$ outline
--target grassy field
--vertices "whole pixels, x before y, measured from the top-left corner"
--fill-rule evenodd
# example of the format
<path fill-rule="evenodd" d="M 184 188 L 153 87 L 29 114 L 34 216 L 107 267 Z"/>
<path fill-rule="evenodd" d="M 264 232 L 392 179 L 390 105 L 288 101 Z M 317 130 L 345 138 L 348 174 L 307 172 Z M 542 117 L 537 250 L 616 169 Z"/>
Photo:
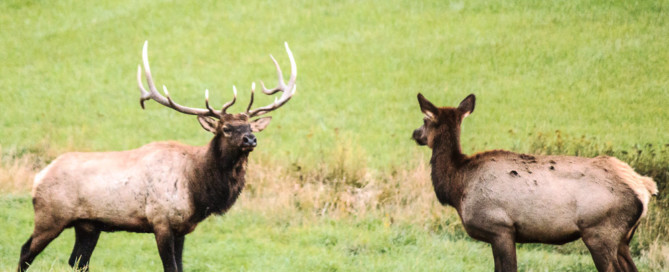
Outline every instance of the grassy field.
<path fill-rule="evenodd" d="M 187 271 L 490 271 L 493 264 L 489 248 L 484 244 L 459 236 L 431 233 L 411 224 L 392 225 L 380 218 L 371 217 L 336 220 L 321 218 L 297 218 L 293 215 L 260 216 L 237 209 L 222 217 L 210 218 L 188 237 L 184 254 L 184 265 Z M 157 271 L 162 268 L 153 237 L 149 235 L 116 233 L 102 235 L 90 264 L 93 269 L 107 271 Z M 551 263 L 551 271 L 588 271 L 594 269 L 589 256 L 580 254 L 557 254 L 530 248 L 520 248 L 519 268 L 530 271 L 547 263 Z M 35 263 L 35 271 L 68 271 L 67 262 L 74 238 L 74 231 L 70 230 L 65 232 L 46 249 Z M 2 217 L 15 222 L 8 229 L 14 233 L 24 233 L 33 223 L 21 213 L 30 213 L 30 202 L 28 198 L 4 196 L 0 201 L 0 208 L 11 210 Z M 21 242 L 14 237 L 3 235 L 0 239 L 2 256 L 15 256 Z M 4 259 L 0 267 L 3 272 L 15 269 L 14 258 Z M 23 208 L 16 211 L 16 205 Z"/>
<path fill-rule="evenodd" d="M 277 58 L 287 74 L 288 61 L 282 45 L 287 40 L 295 56 L 299 70 L 297 95 L 287 105 L 273 114 L 272 124 L 258 136 L 260 146 L 253 152 L 248 184 L 242 199 L 228 215 L 209 219 L 188 238 L 184 262 L 188 270 L 291 271 L 489 271 L 493 265 L 489 246 L 467 238 L 451 208 L 439 207 L 429 184 L 428 149 L 417 147 L 410 139 L 411 131 L 422 123 L 415 96 L 420 91 L 439 105 L 455 105 L 470 92 L 477 95 L 476 111 L 464 122 L 462 141 L 465 154 L 498 147 L 523 152 L 593 155 L 613 154 L 654 176 L 665 193 L 669 174 L 669 51 L 665 50 L 669 40 L 669 1 L 334 1 L 325 4 L 311 1 L 29 1 L 9 0 L 0 2 L 0 152 L 0 225 L 4 235 L 0 239 L 0 271 L 13 270 L 20 246 L 31 233 L 32 215 L 28 188 L 34 172 L 62 152 L 122 150 L 161 140 L 174 140 L 202 146 L 212 137 L 200 128 L 194 117 L 181 115 L 150 101 L 142 112 L 135 78 L 143 41 L 148 40 L 154 81 L 167 86 L 176 102 L 195 107 L 204 107 L 203 94 L 207 87 L 214 105 L 231 99 L 233 83 L 240 89 L 239 102 L 232 110 L 243 111 L 250 93 L 246 92 L 252 81 L 276 82 L 269 53 Z M 103 235 L 91 265 L 105 271 L 158 270 L 160 263 L 152 236 L 120 233 Z M 669 271 L 669 244 L 666 229 L 668 200 L 661 194 L 638 233 L 633 252 L 641 269 Z M 519 267 L 524 271 L 592 271 L 592 260 L 580 244 L 558 247 L 519 245 Z M 73 235 L 69 230 L 37 258 L 37 270 L 65 270 Z M 257 105 L 273 101 L 271 97 L 257 97 Z"/>

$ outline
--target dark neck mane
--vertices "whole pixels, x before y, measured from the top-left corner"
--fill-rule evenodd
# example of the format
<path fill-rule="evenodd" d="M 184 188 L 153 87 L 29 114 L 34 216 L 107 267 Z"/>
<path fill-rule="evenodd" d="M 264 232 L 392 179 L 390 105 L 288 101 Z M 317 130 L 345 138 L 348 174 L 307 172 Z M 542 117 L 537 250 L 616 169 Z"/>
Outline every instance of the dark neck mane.
<path fill-rule="evenodd" d="M 249 152 L 245 152 L 237 149 L 229 148 L 221 144 L 220 135 L 216 135 L 206 148 L 202 163 L 193 170 L 192 177 L 190 182 L 191 196 L 195 211 L 194 216 L 195 221 L 199 222 L 213 213 L 221 214 L 227 211 L 234 203 L 240 194 L 245 184 L 245 175 L 247 160 Z"/>
<path fill-rule="evenodd" d="M 437 197 L 442 204 L 447 204 L 458 208 L 461 199 L 463 190 L 463 178 L 459 170 L 465 165 L 467 156 L 461 153 L 459 138 L 459 126 L 450 129 L 444 133 L 438 133 L 439 136 L 433 140 L 433 154 L 430 162 L 432 169 L 432 178 L 433 184 Z"/>

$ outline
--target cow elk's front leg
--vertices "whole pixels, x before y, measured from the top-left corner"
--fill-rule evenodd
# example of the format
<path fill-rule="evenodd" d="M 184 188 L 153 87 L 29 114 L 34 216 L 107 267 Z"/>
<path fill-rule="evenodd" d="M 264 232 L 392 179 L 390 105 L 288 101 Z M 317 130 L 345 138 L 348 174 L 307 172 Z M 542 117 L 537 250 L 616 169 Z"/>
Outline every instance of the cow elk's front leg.
<path fill-rule="evenodd" d="M 500 234 L 491 241 L 493 253 L 495 264 L 495 272 L 510 272 L 517 271 L 516 254 L 515 242 L 513 234 Z"/>

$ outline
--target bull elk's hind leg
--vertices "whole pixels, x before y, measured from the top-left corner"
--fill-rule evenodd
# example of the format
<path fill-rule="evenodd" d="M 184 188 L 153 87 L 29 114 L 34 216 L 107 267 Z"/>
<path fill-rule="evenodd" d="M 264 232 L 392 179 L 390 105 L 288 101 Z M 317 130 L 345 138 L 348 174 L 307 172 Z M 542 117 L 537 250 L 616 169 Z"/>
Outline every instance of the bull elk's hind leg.
<path fill-rule="evenodd" d="M 76 271 L 88 271 L 88 267 L 91 256 L 100 235 L 100 230 L 90 223 L 78 223 L 74 225 L 75 231 L 75 244 L 68 263 L 72 267 L 79 270 Z"/>
<path fill-rule="evenodd" d="M 61 225 L 55 225 L 55 224 L 48 228 L 43 228 L 36 222 L 35 230 L 31 236 L 26 243 L 22 246 L 20 258 L 18 267 L 18 271 L 23 271 L 27 270 L 37 255 L 43 251 L 46 246 L 62 232 L 65 226 Z"/>

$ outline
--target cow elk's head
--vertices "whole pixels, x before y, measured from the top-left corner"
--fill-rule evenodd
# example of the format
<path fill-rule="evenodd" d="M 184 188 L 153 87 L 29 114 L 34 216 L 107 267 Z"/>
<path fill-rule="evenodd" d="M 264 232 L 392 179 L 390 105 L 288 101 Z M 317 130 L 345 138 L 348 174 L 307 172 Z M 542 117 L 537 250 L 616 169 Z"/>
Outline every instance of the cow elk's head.
<path fill-rule="evenodd" d="M 152 79 L 147 52 L 148 40 L 144 45 L 142 54 L 144 71 L 149 91 L 145 89 L 142 83 L 142 67 L 138 66 L 137 81 L 141 93 L 140 104 L 144 109 L 144 101 L 151 99 L 165 106 L 185 114 L 196 115 L 199 122 L 204 129 L 215 134 L 220 140 L 222 145 L 231 148 L 237 148 L 243 151 L 252 151 L 257 144 L 256 138 L 253 132 L 261 132 L 269 123 L 272 117 L 263 117 L 252 120 L 250 119 L 270 112 L 284 105 L 295 94 L 296 86 L 297 68 L 292 54 L 286 42 L 285 45 L 291 65 L 291 73 L 287 85 L 284 81 L 281 69 L 277 61 L 270 55 L 277 70 L 278 84 L 275 88 L 267 89 L 261 80 L 262 92 L 268 95 L 282 92 L 281 97 L 275 99 L 273 103 L 263 107 L 252 109 L 255 90 L 255 81 L 252 85 L 250 102 L 245 112 L 235 114 L 227 113 L 225 111 L 236 102 L 237 94 L 236 86 L 233 86 L 234 98 L 222 106 L 221 110 L 215 110 L 209 106 L 208 90 L 205 90 L 205 101 L 206 109 L 186 107 L 178 104 L 170 98 L 167 88 L 163 85 L 164 96 L 159 93 Z"/>
<path fill-rule="evenodd" d="M 437 107 L 429 101 L 421 94 L 419 93 L 417 97 L 421 110 L 424 114 L 423 125 L 413 132 L 413 139 L 420 145 L 426 145 L 433 149 L 434 140 L 437 135 L 451 135 L 451 137 L 458 137 L 460 125 L 463 119 L 473 112 L 475 104 L 475 97 L 472 93 L 464 99 L 457 108 L 447 107 Z M 458 140 L 457 138 L 450 140 Z"/>

